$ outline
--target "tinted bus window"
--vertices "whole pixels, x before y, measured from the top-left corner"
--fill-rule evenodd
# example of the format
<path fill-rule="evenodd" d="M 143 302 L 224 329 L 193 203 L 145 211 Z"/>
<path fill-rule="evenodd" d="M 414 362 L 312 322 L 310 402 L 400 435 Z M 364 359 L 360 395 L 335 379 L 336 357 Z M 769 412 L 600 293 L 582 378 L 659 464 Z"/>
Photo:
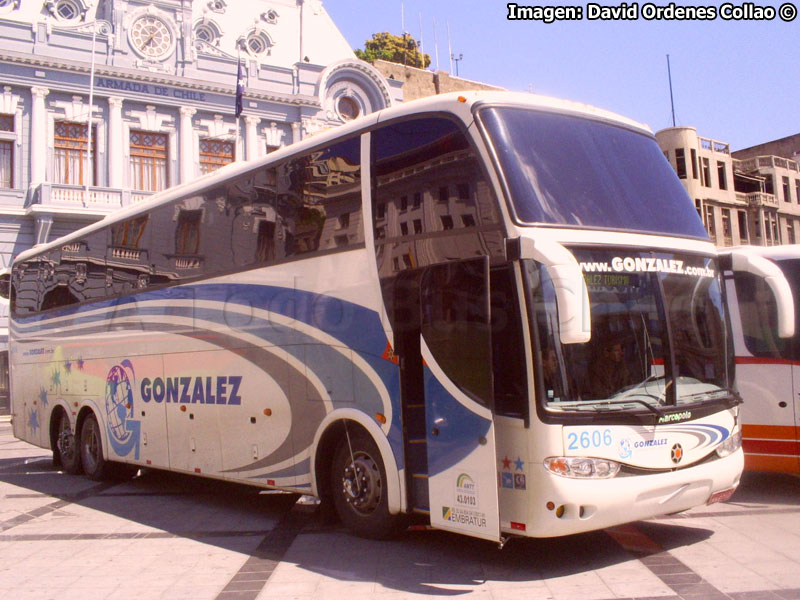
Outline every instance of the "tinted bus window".
<path fill-rule="evenodd" d="M 457 123 L 442 117 L 427 117 L 393 123 L 372 132 L 373 192 L 374 226 L 379 273 L 384 276 L 403 270 L 426 266 L 450 260 L 480 256 L 502 256 L 502 235 L 496 197 L 485 175 L 476 152 Z"/>

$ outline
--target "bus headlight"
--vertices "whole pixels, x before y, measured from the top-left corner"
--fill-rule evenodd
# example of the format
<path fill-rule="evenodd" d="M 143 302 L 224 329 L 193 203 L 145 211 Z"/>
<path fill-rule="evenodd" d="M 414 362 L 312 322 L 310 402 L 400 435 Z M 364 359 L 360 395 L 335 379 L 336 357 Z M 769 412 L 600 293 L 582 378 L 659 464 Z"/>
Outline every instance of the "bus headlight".
<path fill-rule="evenodd" d="M 620 464 L 614 461 L 599 458 L 577 457 L 548 457 L 543 463 L 546 469 L 557 475 L 570 478 L 589 479 L 607 479 L 615 477 L 620 469 Z"/>
<path fill-rule="evenodd" d="M 742 445 L 742 435 L 741 430 L 738 430 L 728 437 L 716 450 L 717 455 L 720 457 L 725 457 L 730 455 L 737 451 Z"/>

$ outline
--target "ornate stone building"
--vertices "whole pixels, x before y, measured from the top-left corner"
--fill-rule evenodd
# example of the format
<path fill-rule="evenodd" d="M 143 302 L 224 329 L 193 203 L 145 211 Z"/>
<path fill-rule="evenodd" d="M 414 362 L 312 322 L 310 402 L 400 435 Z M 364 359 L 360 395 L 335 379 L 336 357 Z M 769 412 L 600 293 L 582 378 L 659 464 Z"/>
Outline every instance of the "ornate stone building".
<path fill-rule="evenodd" d="M 72 231 L 107 214 L 238 159 L 254 159 L 316 131 L 402 101 L 402 82 L 388 79 L 372 66 L 357 59 L 319 0 L 20 0 L 0 0 L 0 269 L 5 268 L 18 252 Z M 7 308 L 0 305 L 0 413 L 4 405 L 2 375 L 6 362 Z M 235 116 L 238 65 L 245 85 L 240 117 Z"/>
<path fill-rule="evenodd" d="M 766 246 L 800 242 L 800 168 L 797 161 L 789 157 L 776 155 L 777 142 L 731 153 L 729 144 L 699 136 L 694 127 L 673 127 L 656 132 L 656 137 L 661 148 L 692 198 L 710 236 L 718 247 L 745 244 Z"/>

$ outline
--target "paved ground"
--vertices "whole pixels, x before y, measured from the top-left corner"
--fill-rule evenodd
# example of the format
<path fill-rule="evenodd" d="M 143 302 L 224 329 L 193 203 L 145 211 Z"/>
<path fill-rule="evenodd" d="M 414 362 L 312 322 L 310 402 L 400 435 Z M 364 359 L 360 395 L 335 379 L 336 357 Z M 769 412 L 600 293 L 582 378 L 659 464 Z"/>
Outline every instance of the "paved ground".
<path fill-rule="evenodd" d="M 615 598 L 774 600 L 800 598 L 800 478 L 749 473 L 730 503 L 697 509 L 679 517 L 641 522 L 604 531 L 558 539 L 510 541 L 501 552 L 493 544 L 436 531 L 410 531 L 394 541 L 374 542 L 352 537 L 338 525 L 322 524 L 312 505 L 285 495 L 260 494 L 252 489 L 152 471 L 129 481 L 97 483 L 53 471 L 48 453 L 12 438 L 9 423 L 0 421 L 0 588 L 5 598 L 66 600 L 178 598 L 235 600 L 248 598 L 294 600 L 337 598 L 398 600 L 425 596 L 500 599 L 608 600 Z"/>

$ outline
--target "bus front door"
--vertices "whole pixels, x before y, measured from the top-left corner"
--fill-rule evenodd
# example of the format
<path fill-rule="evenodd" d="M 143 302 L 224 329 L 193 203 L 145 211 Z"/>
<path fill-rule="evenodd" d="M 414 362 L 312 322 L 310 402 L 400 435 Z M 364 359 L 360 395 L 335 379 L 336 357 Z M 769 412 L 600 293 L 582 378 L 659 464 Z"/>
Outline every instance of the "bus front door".
<path fill-rule="evenodd" d="M 484 257 L 423 268 L 420 283 L 420 349 L 423 365 L 429 505 L 431 526 L 490 540 L 499 540 L 498 482 L 493 415 L 488 259 Z"/>

